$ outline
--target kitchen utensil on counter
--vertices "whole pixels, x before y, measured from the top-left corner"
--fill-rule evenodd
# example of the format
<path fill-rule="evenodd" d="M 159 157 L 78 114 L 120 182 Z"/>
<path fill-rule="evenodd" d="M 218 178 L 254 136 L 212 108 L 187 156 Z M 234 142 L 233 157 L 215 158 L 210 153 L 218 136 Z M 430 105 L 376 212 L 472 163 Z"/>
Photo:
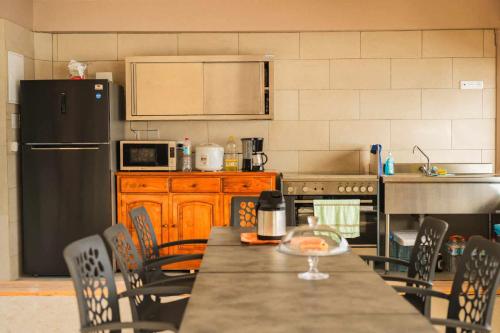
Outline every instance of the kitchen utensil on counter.
<path fill-rule="evenodd" d="M 279 239 L 286 234 L 286 224 L 285 201 L 281 191 L 262 191 L 256 206 L 257 212 L 257 238 L 261 240 L 274 240 Z"/>
<path fill-rule="evenodd" d="M 349 251 L 349 246 L 347 241 L 333 228 L 327 225 L 322 225 L 318 224 L 318 219 L 314 216 L 308 216 L 308 225 L 303 225 L 293 229 L 284 236 L 277 249 L 281 253 L 300 256 L 308 256 L 309 270 L 298 274 L 299 279 L 310 280 L 321 280 L 329 278 L 329 273 L 320 273 L 317 266 L 320 256 L 330 256 L 343 254 Z"/>
<path fill-rule="evenodd" d="M 263 151 L 264 138 L 253 137 L 253 138 L 241 138 L 242 144 L 243 160 L 242 167 L 242 171 L 264 171 L 264 166 L 267 162 L 268 159 L 266 154 Z"/>
<path fill-rule="evenodd" d="M 223 166 L 224 154 L 224 148 L 216 144 L 208 143 L 196 146 L 195 163 L 196 169 L 203 171 L 218 171 L 222 170 Z"/>
<path fill-rule="evenodd" d="M 178 164 L 177 160 L 176 141 L 119 141 L 119 166 L 121 171 L 175 171 L 178 165 L 182 166 L 182 164 Z"/>
<path fill-rule="evenodd" d="M 192 170 L 192 147 L 190 139 L 186 137 L 184 140 L 183 145 L 183 164 L 182 171 L 187 172 L 191 172 Z"/>
<path fill-rule="evenodd" d="M 250 245 L 278 245 L 280 242 L 280 240 L 272 240 L 274 239 L 268 240 L 263 240 L 259 239 L 256 232 L 247 232 L 245 233 L 241 233 L 240 235 L 240 239 L 243 244 Z"/>
<path fill-rule="evenodd" d="M 227 171 L 238 171 L 238 161 L 239 163 L 236 143 L 233 136 L 230 136 L 226 145 L 224 157 L 224 170 Z"/>

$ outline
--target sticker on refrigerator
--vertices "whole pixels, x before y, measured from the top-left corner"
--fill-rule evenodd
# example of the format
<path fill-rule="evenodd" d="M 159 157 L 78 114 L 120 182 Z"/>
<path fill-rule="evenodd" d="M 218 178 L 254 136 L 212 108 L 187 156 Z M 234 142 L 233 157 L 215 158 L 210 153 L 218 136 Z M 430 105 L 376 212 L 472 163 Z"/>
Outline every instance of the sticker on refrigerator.
<path fill-rule="evenodd" d="M 96 95 L 95 95 L 97 100 L 101 99 L 102 97 L 101 93 L 96 93 Z"/>
<path fill-rule="evenodd" d="M 94 87 L 95 90 L 98 91 L 102 91 L 104 89 L 103 84 L 95 84 Z"/>

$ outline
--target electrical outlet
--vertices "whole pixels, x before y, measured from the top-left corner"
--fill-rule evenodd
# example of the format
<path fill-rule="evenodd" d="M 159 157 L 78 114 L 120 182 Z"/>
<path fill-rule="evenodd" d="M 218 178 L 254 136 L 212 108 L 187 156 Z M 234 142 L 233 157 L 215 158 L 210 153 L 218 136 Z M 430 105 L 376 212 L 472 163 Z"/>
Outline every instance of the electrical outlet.
<path fill-rule="evenodd" d="M 19 148 L 19 143 L 17 142 L 10 142 L 10 151 L 13 152 L 18 152 Z"/>
<path fill-rule="evenodd" d="M 482 90 L 484 85 L 483 82 L 484 81 L 460 81 L 460 89 L 469 90 Z"/>

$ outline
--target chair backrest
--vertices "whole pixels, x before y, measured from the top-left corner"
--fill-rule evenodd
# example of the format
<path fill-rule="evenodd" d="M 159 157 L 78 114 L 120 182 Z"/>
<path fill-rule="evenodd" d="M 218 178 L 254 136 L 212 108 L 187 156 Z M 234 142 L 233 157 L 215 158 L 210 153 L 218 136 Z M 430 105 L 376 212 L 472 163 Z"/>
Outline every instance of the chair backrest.
<path fill-rule="evenodd" d="M 143 286 L 148 283 L 147 278 L 142 259 L 138 252 L 129 232 L 123 224 L 117 224 L 104 230 L 104 236 L 108 244 L 111 248 L 114 254 L 121 272 L 124 278 L 125 285 L 127 290 L 132 290 Z M 141 311 L 140 307 L 145 306 L 151 302 L 150 296 L 139 295 L 133 297 L 133 302 L 132 311 L 134 316 L 137 316 L 137 311 Z"/>
<path fill-rule="evenodd" d="M 231 225 L 237 227 L 255 227 L 257 219 L 256 208 L 256 204 L 258 200 L 258 197 L 252 196 L 233 196 L 231 199 Z"/>
<path fill-rule="evenodd" d="M 448 228 L 448 225 L 445 221 L 431 217 L 426 217 L 423 222 L 418 233 L 414 246 L 409 259 L 410 265 L 408 269 L 408 277 L 430 282 L 434 279 L 435 269 L 440 249 L 444 238 Z"/>
<path fill-rule="evenodd" d="M 500 245 L 492 242 L 480 236 L 474 236 L 469 239 L 466 245 L 464 252 L 458 263 L 457 270 L 453 281 L 448 310 L 448 319 L 456 319 L 464 322 L 488 326 L 491 325 L 493 310 L 496 297 L 496 290 L 500 282 Z M 456 331 L 453 329 L 447 329 L 447 333 Z"/>
<path fill-rule="evenodd" d="M 154 228 L 149 215 L 146 209 L 142 206 L 140 206 L 131 210 L 129 213 L 135 228 L 141 248 L 141 252 L 144 260 L 156 259 L 160 257 L 158 245 Z"/>
<path fill-rule="evenodd" d="M 68 245 L 64 250 L 63 255 L 74 284 L 77 298 L 81 328 L 86 328 L 105 323 L 120 322 L 120 315 L 116 287 L 111 263 L 102 238 L 97 235 L 93 235 L 74 242 Z"/>

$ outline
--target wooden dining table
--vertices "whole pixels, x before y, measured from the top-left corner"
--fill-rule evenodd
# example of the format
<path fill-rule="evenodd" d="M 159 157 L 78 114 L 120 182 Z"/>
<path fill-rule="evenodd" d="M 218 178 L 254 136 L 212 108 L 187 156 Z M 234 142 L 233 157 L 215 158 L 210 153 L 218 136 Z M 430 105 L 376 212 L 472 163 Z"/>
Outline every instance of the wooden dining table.
<path fill-rule="evenodd" d="M 317 281 L 306 281 L 298 278 L 297 273 L 308 270 L 307 257 L 285 255 L 278 252 L 275 246 L 265 245 L 254 246 L 242 245 L 240 241 L 240 229 L 231 227 L 213 228 L 205 252 L 180 329 L 180 333 L 263 332 L 312 332 L 376 332 L 384 333 L 417 332 L 421 333 L 436 332 L 430 322 L 388 285 L 367 265 L 355 254 L 351 252 L 337 256 L 319 258 L 319 270 L 331 274 L 329 279 Z"/>

